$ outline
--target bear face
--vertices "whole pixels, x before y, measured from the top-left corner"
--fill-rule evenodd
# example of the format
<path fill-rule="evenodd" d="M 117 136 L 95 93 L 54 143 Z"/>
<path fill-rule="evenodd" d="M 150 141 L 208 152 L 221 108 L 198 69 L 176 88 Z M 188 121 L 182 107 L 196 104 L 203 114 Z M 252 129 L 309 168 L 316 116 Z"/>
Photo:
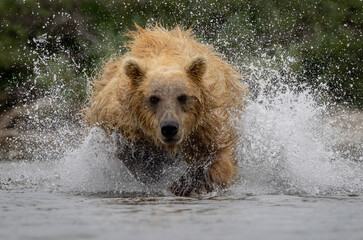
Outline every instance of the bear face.
<path fill-rule="evenodd" d="M 141 130 L 148 136 L 152 138 L 157 144 L 170 151 L 175 151 L 183 141 L 200 123 L 201 116 L 205 108 L 203 76 L 206 70 L 206 60 L 202 57 L 193 58 L 185 67 L 175 66 L 159 66 L 148 71 L 142 63 L 136 59 L 132 58 L 125 59 L 124 64 L 124 70 L 131 83 L 134 90 L 133 96 L 135 105 L 131 107 L 138 109 L 135 112 L 137 121 L 141 124 Z"/>

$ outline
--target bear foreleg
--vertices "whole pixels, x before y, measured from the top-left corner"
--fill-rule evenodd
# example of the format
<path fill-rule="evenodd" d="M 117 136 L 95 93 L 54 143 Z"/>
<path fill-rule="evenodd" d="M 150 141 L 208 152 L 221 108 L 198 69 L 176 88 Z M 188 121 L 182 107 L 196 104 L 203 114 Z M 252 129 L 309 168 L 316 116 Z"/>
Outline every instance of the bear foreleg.
<path fill-rule="evenodd" d="M 223 188 L 228 187 L 237 179 L 237 162 L 235 158 L 234 154 L 231 153 L 231 151 L 224 151 L 220 153 L 218 160 L 213 162 L 210 167 L 209 170 L 209 174 L 210 178 L 214 185 L 218 186 Z"/>
<path fill-rule="evenodd" d="M 171 190 L 175 195 L 180 196 L 194 196 L 210 192 L 214 190 L 218 187 L 224 188 L 230 186 L 232 182 L 236 179 L 237 171 L 237 164 L 233 154 L 230 153 L 230 151 L 221 151 L 218 155 L 214 157 L 214 161 L 199 161 L 190 165 L 186 173 L 177 181 L 172 184 Z"/>

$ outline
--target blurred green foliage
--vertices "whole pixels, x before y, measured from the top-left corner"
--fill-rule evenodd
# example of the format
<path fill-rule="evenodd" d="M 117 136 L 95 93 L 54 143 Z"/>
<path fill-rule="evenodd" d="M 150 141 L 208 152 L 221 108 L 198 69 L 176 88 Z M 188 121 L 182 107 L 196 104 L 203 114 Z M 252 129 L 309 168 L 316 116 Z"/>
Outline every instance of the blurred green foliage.
<path fill-rule="evenodd" d="M 124 52 L 126 39 L 124 35 L 128 29 L 134 29 L 134 22 L 143 27 L 157 22 L 164 26 L 182 25 L 187 28 L 193 27 L 195 33 L 201 40 L 214 46 L 234 63 L 252 61 L 263 54 L 271 57 L 283 52 L 297 60 L 291 67 L 298 74 L 300 81 L 313 87 L 326 90 L 337 103 L 344 103 L 363 109 L 363 0 L 255 0 L 245 1 L 237 0 L 205 1 L 185 0 L 115 1 L 63 0 L 59 1 L 45 0 L 1 0 L 0 5 L 0 91 L 22 87 L 26 89 L 35 85 L 35 90 L 28 91 L 27 97 L 35 98 L 47 92 L 53 85 L 62 84 L 64 89 L 68 88 L 73 90 L 62 92 L 73 102 L 83 102 L 86 96 L 85 87 L 89 78 L 105 59 L 111 55 Z"/>

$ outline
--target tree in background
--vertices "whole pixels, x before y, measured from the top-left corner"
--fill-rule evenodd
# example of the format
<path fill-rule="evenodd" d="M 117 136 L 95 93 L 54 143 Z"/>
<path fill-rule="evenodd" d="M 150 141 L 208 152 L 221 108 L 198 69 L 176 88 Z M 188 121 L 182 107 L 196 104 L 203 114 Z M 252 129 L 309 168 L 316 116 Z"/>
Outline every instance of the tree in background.
<path fill-rule="evenodd" d="M 298 75 L 301 82 L 326 93 L 336 102 L 363 109 L 363 2 L 359 0 L 336 1 L 330 0 L 298 0 L 204 1 L 183 0 L 115 1 L 64 0 L 60 1 L 42 0 L 29 0 L 23 1 L 1 0 L 0 7 L 0 112 L 19 103 L 36 99 L 54 93 L 54 88 L 64 97 L 65 102 L 75 104 L 79 108 L 85 101 L 87 94 L 87 84 L 97 68 L 110 56 L 124 52 L 126 39 L 124 35 L 128 29 L 134 29 L 134 22 L 143 27 L 157 22 L 164 26 L 182 25 L 187 28 L 192 27 L 195 34 L 206 43 L 212 44 L 237 66 L 239 62 L 252 62 L 263 54 L 272 57 L 283 53 L 296 59 L 290 68 Z"/>

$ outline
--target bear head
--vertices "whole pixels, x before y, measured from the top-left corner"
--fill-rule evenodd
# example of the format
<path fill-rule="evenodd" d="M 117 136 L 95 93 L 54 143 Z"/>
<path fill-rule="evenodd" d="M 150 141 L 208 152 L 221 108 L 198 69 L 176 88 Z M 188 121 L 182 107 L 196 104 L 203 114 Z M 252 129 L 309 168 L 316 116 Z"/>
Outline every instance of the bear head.
<path fill-rule="evenodd" d="M 153 65 L 140 59 L 132 58 L 126 58 L 123 62 L 123 68 L 129 82 L 132 92 L 130 95 L 130 103 L 129 107 L 133 118 L 139 129 L 147 136 L 151 138 L 156 145 L 171 151 L 175 151 L 183 142 L 201 123 L 202 116 L 206 110 L 206 105 L 207 97 L 205 84 L 203 80 L 207 66 L 207 60 L 203 57 L 197 57 L 189 60 L 186 64 L 174 64 L 166 62 L 161 65 L 159 60 Z"/>

